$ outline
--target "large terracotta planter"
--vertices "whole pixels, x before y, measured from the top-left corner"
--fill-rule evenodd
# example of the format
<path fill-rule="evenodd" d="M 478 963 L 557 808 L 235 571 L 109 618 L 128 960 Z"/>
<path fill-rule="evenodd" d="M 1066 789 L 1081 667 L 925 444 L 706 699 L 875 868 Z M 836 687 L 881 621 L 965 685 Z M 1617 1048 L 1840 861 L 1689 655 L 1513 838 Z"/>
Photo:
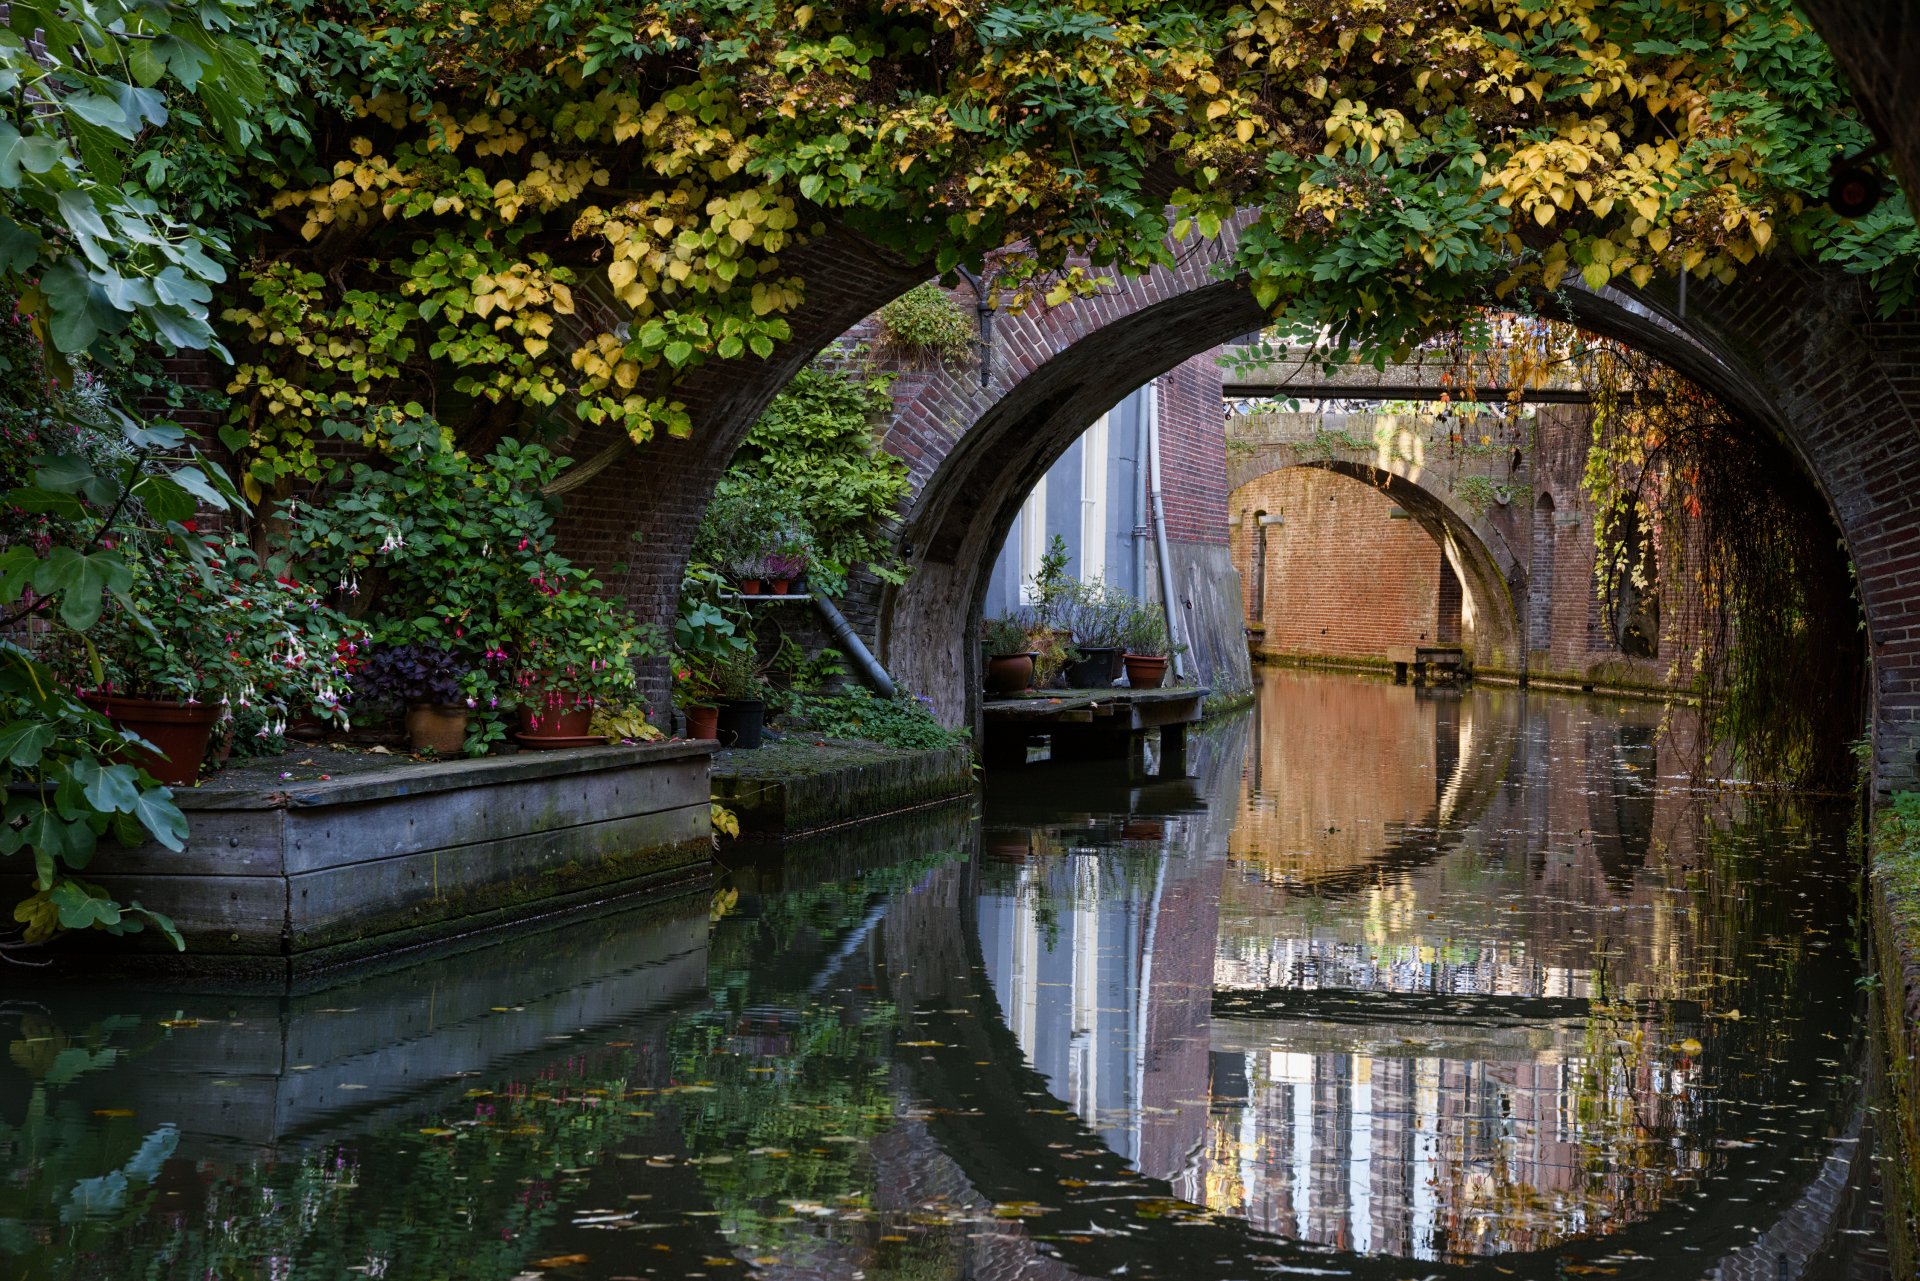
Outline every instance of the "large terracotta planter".
<path fill-rule="evenodd" d="M 690 739 L 711 740 L 716 738 L 719 707 L 710 705 L 693 705 L 682 708 L 686 723 L 686 736 Z"/>
<path fill-rule="evenodd" d="M 207 750 L 212 729 L 222 712 L 218 704 L 130 698 L 117 695 L 83 694 L 81 699 L 92 709 L 106 716 L 118 729 L 141 736 L 157 748 L 158 753 L 136 749 L 126 754 L 127 762 L 143 768 L 157 780 L 170 786 L 193 787 Z"/>
<path fill-rule="evenodd" d="M 1145 656 L 1128 653 L 1122 657 L 1129 687 L 1139 689 L 1159 688 L 1163 683 L 1169 660 L 1167 656 Z"/>
<path fill-rule="evenodd" d="M 1021 654 L 988 656 L 985 674 L 985 682 L 988 692 L 998 694 L 1012 694 L 1024 691 L 1031 685 L 1034 672 L 1034 656 L 1031 652 Z"/>
<path fill-rule="evenodd" d="M 519 714 L 520 729 L 517 736 L 520 740 L 583 739 L 589 735 L 593 711 L 591 704 L 579 696 L 554 691 L 534 695 L 531 702 L 521 706 Z"/>
<path fill-rule="evenodd" d="M 417 703 L 407 707 L 405 722 L 411 746 L 415 752 L 432 750 L 441 756 L 455 756 L 463 751 L 468 730 L 469 712 L 464 706 Z"/>
<path fill-rule="evenodd" d="M 739 584 L 740 594 L 751 596 L 760 594 L 761 588 L 761 579 L 740 579 Z"/>
<path fill-rule="evenodd" d="M 782 596 L 789 594 L 790 580 L 783 578 L 776 578 L 771 580 L 771 594 Z"/>

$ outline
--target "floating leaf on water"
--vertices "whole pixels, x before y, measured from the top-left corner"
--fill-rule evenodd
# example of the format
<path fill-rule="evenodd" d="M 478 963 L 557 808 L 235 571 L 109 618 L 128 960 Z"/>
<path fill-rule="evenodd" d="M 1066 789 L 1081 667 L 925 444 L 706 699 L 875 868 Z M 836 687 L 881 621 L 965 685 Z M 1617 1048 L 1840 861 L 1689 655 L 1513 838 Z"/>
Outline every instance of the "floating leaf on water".
<path fill-rule="evenodd" d="M 135 1115 L 134 1110 L 122 1108 L 94 1109 L 92 1115 L 105 1118 L 114 1119 L 129 1118 Z"/>
<path fill-rule="evenodd" d="M 567 1268 L 582 1265 L 589 1262 L 590 1256 L 583 1254 L 567 1254 L 554 1256 L 534 1261 L 531 1266 L 543 1269 Z"/>

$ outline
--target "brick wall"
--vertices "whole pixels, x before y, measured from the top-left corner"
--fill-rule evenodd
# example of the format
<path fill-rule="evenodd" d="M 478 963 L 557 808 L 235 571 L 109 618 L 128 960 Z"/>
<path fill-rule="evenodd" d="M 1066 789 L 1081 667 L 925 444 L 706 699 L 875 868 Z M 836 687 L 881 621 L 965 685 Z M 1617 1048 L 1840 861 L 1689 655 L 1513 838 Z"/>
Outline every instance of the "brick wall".
<path fill-rule="evenodd" d="M 1221 388 L 1222 372 L 1211 349 L 1178 365 L 1159 379 L 1162 490 L 1169 540 L 1220 545 L 1228 542 L 1225 449 Z"/>
<path fill-rule="evenodd" d="M 1257 615 L 1264 628 L 1258 647 L 1264 656 L 1383 659 L 1390 647 L 1437 643 L 1442 576 L 1452 577 L 1438 543 L 1384 494 L 1360 482 L 1317 467 L 1291 467 L 1262 476 L 1232 495 L 1234 561 L 1240 573 L 1250 623 Z M 1265 573 L 1256 575 L 1253 552 L 1261 536 L 1260 511 L 1285 522 L 1265 527 Z"/>

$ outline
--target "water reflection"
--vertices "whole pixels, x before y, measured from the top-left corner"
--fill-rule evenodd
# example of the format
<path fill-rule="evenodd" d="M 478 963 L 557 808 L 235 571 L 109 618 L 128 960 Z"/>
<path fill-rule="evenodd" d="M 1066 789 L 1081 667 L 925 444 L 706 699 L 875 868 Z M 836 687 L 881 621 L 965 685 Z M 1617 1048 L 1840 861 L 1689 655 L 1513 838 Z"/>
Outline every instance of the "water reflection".
<path fill-rule="evenodd" d="M 8 990 L 0 1013 L 0 1277 L 385 1278 L 655 1277 L 900 1278 L 1238 1277 L 1299 1270 L 1353 1276 L 1797 1277 L 1832 1248 L 1851 1179 L 1859 1054 L 1846 859 L 1829 818 L 1691 795 L 1676 777 L 1686 745 L 1657 709 L 1490 690 L 1437 694 L 1336 676 L 1273 675 L 1254 712 L 1195 740 L 1192 779 L 1127 778 L 1123 763 L 1046 767 L 992 780 L 980 821 L 952 811 L 818 840 L 730 871 L 718 892 L 565 926 L 301 996 Z"/>

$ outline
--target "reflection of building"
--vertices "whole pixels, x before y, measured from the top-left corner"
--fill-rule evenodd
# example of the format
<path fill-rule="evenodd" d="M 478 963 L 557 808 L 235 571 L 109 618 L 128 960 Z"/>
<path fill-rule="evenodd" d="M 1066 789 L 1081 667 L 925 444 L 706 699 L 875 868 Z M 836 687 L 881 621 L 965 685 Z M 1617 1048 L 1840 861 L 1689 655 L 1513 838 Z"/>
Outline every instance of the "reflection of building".
<path fill-rule="evenodd" d="M 1277 1049 L 1214 1051 L 1214 1100 L 1200 1153 L 1174 1184 L 1181 1196 L 1246 1218 L 1262 1231 L 1356 1251 L 1435 1259 L 1540 1248 L 1652 1208 L 1648 1192 L 1666 1191 L 1674 1169 L 1610 1169 L 1621 1136 L 1605 1124 L 1605 1113 L 1586 1113 L 1585 1062 L 1548 1055 L 1514 1060 L 1333 1052 L 1306 1053 Z M 1649 1069 L 1632 1082 L 1643 1091 L 1660 1088 Z"/>
<path fill-rule="evenodd" d="M 1048 1079 L 1051 1089 L 1118 1153 L 1144 1172 L 1167 1178 L 1179 1168 L 1199 1133 L 1205 1092 L 1219 862 L 1178 849 L 1183 834 L 1175 824 L 1174 852 L 1159 850 L 1052 856 L 997 869 L 978 900 L 979 940 L 1004 1018 L 1035 1069 Z"/>

